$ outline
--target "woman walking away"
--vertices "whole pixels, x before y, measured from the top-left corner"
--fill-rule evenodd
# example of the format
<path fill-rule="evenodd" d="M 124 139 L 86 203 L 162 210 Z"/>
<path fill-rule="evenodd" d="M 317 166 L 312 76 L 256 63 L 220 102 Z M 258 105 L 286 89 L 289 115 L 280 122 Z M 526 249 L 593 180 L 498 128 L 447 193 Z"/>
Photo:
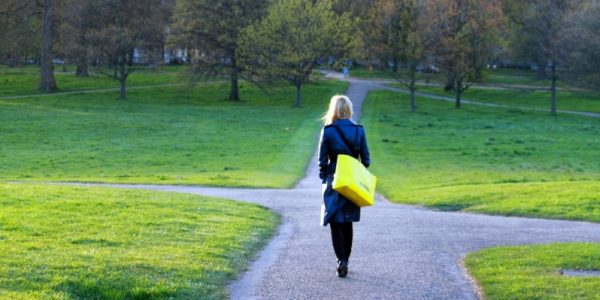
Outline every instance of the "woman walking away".
<path fill-rule="evenodd" d="M 323 118 L 325 125 L 321 134 L 319 158 L 320 175 L 323 185 L 323 200 L 321 214 L 321 222 L 322 226 L 330 225 L 333 246 L 337 260 L 337 267 L 336 272 L 339 277 L 346 277 L 348 270 L 348 262 L 351 252 L 353 236 L 353 230 L 352 223 L 360 221 L 360 208 L 332 188 L 333 175 L 335 171 L 338 154 L 350 155 L 360 160 L 365 167 L 369 167 L 370 159 L 365 132 L 361 125 L 357 125 L 351 120 L 353 111 L 350 99 L 342 95 L 336 95 L 331 98 L 328 111 Z"/>

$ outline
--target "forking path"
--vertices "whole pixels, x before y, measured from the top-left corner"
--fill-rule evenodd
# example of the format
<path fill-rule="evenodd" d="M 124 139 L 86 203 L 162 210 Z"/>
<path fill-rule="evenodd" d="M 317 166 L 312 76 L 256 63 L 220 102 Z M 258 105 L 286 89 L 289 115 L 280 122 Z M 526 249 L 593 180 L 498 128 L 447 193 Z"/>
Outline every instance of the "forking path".
<path fill-rule="evenodd" d="M 378 197 L 376 205 L 362 209 L 361 222 L 354 225 L 354 243 L 347 278 L 338 278 L 335 274 L 336 258 L 331 244 L 329 228 L 319 226 L 321 187 L 315 154 L 312 159 L 305 176 L 294 189 L 248 189 L 155 185 L 105 185 L 117 187 L 171 191 L 212 196 L 257 203 L 273 210 L 282 215 L 282 223 L 277 234 L 238 280 L 229 286 L 232 299 L 474 299 L 478 297 L 475 289 L 461 266 L 462 257 L 467 253 L 492 246 L 559 242 L 600 242 L 600 224 L 580 222 L 496 216 L 451 212 L 440 212 L 412 206 L 392 204 Z M 352 99 L 355 109 L 355 120 L 359 119 L 363 101 L 370 89 L 386 89 L 381 83 L 351 79 L 347 94 Z"/>

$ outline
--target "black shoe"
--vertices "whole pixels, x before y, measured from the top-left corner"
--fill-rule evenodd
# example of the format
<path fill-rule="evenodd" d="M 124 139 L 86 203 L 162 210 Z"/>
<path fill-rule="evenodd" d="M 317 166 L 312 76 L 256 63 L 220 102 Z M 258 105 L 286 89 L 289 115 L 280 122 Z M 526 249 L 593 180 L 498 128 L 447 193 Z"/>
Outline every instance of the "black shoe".
<path fill-rule="evenodd" d="M 347 276 L 348 270 L 348 262 L 346 261 L 338 261 L 338 266 L 336 272 L 337 276 L 341 278 L 343 278 Z"/>

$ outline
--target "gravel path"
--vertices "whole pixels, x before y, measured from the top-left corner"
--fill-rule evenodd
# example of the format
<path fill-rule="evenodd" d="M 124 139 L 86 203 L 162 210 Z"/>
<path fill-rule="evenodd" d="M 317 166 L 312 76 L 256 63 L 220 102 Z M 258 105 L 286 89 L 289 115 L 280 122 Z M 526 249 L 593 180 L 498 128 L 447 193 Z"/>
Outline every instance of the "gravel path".
<path fill-rule="evenodd" d="M 434 211 L 412 206 L 391 204 L 379 197 L 375 206 L 363 209 L 362 222 L 355 224 L 355 238 L 348 277 L 344 279 L 336 278 L 334 269 L 336 261 L 329 236 L 329 228 L 319 226 L 321 188 L 314 156 L 305 176 L 294 189 L 244 189 L 151 185 L 106 185 L 111 186 L 181 192 L 221 197 L 256 203 L 269 207 L 283 216 L 283 222 L 278 234 L 260 254 L 249 270 L 230 286 L 232 299 L 477 299 L 477 293 L 460 265 L 462 257 L 467 253 L 480 249 L 500 245 L 585 241 L 600 242 L 600 224 L 551 220 L 508 217 Z M 351 80 L 347 93 L 354 102 L 356 113 L 360 112 L 362 101 L 370 89 L 382 87 L 380 83 L 369 81 Z"/>

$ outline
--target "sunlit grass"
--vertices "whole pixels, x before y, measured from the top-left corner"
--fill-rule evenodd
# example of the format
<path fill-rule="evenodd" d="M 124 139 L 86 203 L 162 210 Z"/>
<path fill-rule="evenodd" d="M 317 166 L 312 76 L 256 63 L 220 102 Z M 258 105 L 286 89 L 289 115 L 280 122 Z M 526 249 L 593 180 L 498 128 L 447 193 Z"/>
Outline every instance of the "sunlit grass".
<path fill-rule="evenodd" d="M 344 92 L 347 84 L 331 81 L 320 81 L 303 87 L 303 108 L 294 108 L 294 88 L 287 85 L 270 87 L 268 93 L 243 82 L 240 91 L 242 102 L 237 103 L 226 101 L 229 85 L 220 83 L 202 85 L 191 89 L 187 87 L 167 87 L 143 90 L 130 90 L 126 100 L 118 100 L 117 95 L 108 93 L 64 95 L 22 99 L 0 100 L 0 142 L 0 180 L 70 181 L 189 184 L 255 187 L 290 187 L 301 177 L 316 145 L 321 116 L 331 95 Z"/>
<path fill-rule="evenodd" d="M 409 113 L 407 95 L 384 90 L 370 93 L 366 103 L 363 122 L 366 128 L 372 153 L 372 170 L 378 177 L 378 191 L 393 201 L 428 206 L 444 210 L 472 211 L 497 214 L 600 221 L 600 166 L 596 162 L 600 161 L 600 122 L 594 118 L 570 116 L 552 117 L 544 113 L 534 113 L 507 109 L 466 106 L 459 110 L 454 109 L 452 104 L 419 97 L 417 101 L 418 106 L 417 113 Z"/>
<path fill-rule="evenodd" d="M 225 285 L 234 278 L 272 234 L 279 219 L 275 214 L 259 206 L 220 199 L 183 194 L 101 188 L 20 184 L 0 184 L 0 299 L 150 299 L 167 298 L 190 299 L 225 299 Z"/>
<path fill-rule="evenodd" d="M 560 244 L 504 247 L 497 247 L 483 250 L 467 255 L 465 263 L 471 274 L 483 289 L 485 299 L 600 299 L 600 277 L 570 277 L 562 276 L 559 271 L 565 269 L 600 270 L 600 244 L 575 243 L 573 244 Z"/>

